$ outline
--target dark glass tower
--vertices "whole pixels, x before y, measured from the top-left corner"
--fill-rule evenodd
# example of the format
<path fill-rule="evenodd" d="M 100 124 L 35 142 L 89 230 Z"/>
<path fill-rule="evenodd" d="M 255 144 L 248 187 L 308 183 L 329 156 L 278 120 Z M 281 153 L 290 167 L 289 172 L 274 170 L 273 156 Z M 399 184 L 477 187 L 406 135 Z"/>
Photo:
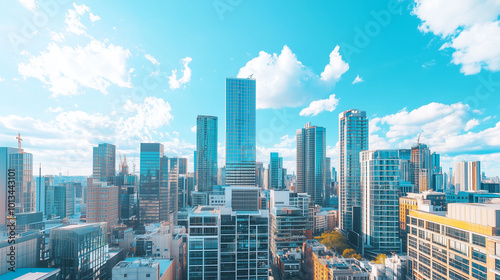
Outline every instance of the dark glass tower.
<path fill-rule="evenodd" d="M 256 150 L 256 83 L 255 79 L 226 78 L 226 184 L 236 186 L 255 186 L 256 182 L 256 170 L 255 166 Z"/>
<path fill-rule="evenodd" d="M 108 185 L 115 185 L 115 179 L 116 151 L 115 145 L 106 143 L 103 143 L 93 148 L 93 176 L 94 180 L 98 180 L 102 182 L 107 182 Z"/>

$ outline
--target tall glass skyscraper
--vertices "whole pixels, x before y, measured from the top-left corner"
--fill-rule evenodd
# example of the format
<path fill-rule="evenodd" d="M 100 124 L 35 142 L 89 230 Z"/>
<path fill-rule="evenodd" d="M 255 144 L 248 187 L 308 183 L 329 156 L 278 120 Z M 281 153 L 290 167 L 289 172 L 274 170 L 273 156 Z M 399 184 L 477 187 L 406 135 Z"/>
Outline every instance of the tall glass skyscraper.
<path fill-rule="evenodd" d="M 226 185 L 255 186 L 256 182 L 256 170 L 255 166 L 256 150 L 256 80 L 249 78 L 244 79 L 236 78 L 227 78 L 226 81 Z"/>
<path fill-rule="evenodd" d="M 268 184 L 269 189 L 280 190 L 285 189 L 284 177 L 283 162 L 283 157 L 279 157 L 278 153 L 273 152 L 271 153 L 270 153 L 269 176 L 269 186 Z"/>
<path fill-rule="evenodd" d="M 114 144 L 103 143 L 98 145 L 98 147 L 93 147 L 93 176 L 94 180 L 98 180 L 102 182 L 106 182 L 110 185 L 115 185 L 115 181 L 116 151 L 115 153 L 116 148 Z"/>
<path fill-rule="evenodd" d="M 218 118 L 214 116 L 197 116 L 197 141 L 196 164 L 196 182 L 198 187 L 198 191 L 204 192 L 208 191 L 212 191 L 212 187 L 217 184 L 217 147 L 218 131 L 217 127 Z"/>
<path fill-rule="evenodd" d="M 139 199 L 139 218 L 141 223 L 154 223 L 162 221 L 171 221 L 175 223 L 177 219 L 178 179 L 178 173 L 177 166 L 170 168 L 170 162 L 168 157 L 164 156 L 164 148 L 162 144 L 156 143 L 141 143 L 140 160 L 140 176 Z"/>
<path fill-rule="evenodd" d="M 322 127 L 313 126 L 309 123 L 307 123 L 304 128 L 297 130 L 296 138 L 297 146 L 297 163 L 296 161 L 297 170 L 296 193 L 308 193 L 311 198 L 311 203 L 324 206 L 325 181 L 326 148 L 325 144 L 326 134 L 326 129 Z"/>
<path fill-rule="evenodd" d="M 361 235 L 361 208 L 362 202 L 360 176 L 360 152 L 364 150 L 368 150 L 368 119 L 365 111 L 352 109 L 339 114 L 339 138 L 340 146 L 339 169 L 339 209 L 340 217 L 339 224 L 341 229 L 345 231 L 354 231 Z"/>

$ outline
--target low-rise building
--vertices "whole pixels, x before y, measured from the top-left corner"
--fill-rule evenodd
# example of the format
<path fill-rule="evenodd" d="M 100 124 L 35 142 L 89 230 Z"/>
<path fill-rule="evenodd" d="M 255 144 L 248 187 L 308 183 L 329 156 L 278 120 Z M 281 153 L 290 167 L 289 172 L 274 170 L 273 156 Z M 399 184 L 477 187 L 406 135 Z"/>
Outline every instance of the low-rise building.
<path fill-rule="evenodd" d="M 140 258 L 128 258 L 120 262 L 112 269 L 112 280 L 145 280 L 143 279 L 152 280 L 176 280 L 175 269 L 176 271 L 175 259 L 161 259 L 163 258 L 156 259 L 148 258 L 150 259 Z"/>

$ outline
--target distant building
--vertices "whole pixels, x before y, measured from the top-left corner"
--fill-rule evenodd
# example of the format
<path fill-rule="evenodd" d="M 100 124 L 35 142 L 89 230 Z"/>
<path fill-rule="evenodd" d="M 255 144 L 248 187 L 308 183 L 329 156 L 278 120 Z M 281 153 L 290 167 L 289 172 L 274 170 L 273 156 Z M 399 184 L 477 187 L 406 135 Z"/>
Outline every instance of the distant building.
<path fill-rule="evenodd" d="M 306 193 L 310 195 L 311 199 L 310 203 L 313 205 L 317 204 L 323 206 L 325 205 L 324 189 L 325 185 L 326 141 L 326 129 L 322 127 L 313 126 L 309 123 L 307 123 L 304 128 L 297 130 L 296 139 L 297 151 L 297 159 L 296 163 L 297 169 L 297 174 L 296 193 Z"/>
<path fill-rule="evenodd" d="M 61 268 L 61 278 L 70 280 L 89 279 L 105 279 L 110 276 L 105 274 L 106 264 L 106 256 L 108 252 L 108 245 L 106 239 L 106 223 L 97 223 L 93 224 L 88 224 L 70 225 L 58 228 L 51 229 L 50 234 L 50 246 L 51 260 L 50 267 Z"/>
<path fill-rule="evenodd" d="M 220 184 L 227 184 L 233 186 L 256 186 L 255 166 L 256 152 L 256 80 L 251 78 L 226 78 L 226 85 L 226 166 L 226 182 Z"/>
<path fill-rule="evenodd" d="M 270 153 L 270 161 L 268 170 L 269 174 L 269 179 L 268 188 L 271 189 L 278 190 L 282 190 L 286 188 L 285 183 L 283 163 L 283 159 L 281 156 L 280 158 L 278 153 L 274 152 Z"/>
<path fill-rule="evenodd" d="M 470 191 L 479 190 L 481 187 L 481 182 L 480 161 L 462 161 L 460 162 L 456 162 L 453 171 L 453 175 L 452 179 L 455 191 L 455 193 L 462 191 Z"/>
<path fill-rule="evenodd" d="M 119 209 L 118 202 L 119 194 L 117 186 L 108 186 L 106 182 L 97 181 L 93 181 L 93 178 L 89 178 L 87 185 L 87 207 L 86 222 L 91 223 L 106 222 L 107 226 L 107 232 L 111 233 L 112 228 L 117 225 L 119 219 L 118 215 Z"/>
<path fill-rule="evenodd" d="M 198 191 L 211 191 L 213 186 L 217 184 L 217 167 L 218 161 L 217 153 L 218 149 L 217 145 L 218 133 L 218 118 L 214 116 L 199 116 L 197 118 L 197 124 L 196 128 L 197 132 L 196 137 L 197 137 L 196 158 L 196 183 L 198 187 Z"/>
<path fill-rule="evenodd" d="M 430 150 L 427 145 L 419 142 L 411 148 L 410 174 L 410 181 L 414 186 L 414 192 L 421 192 L 432 189 L 431 188 L 432 160 Z"/>
<path fill-rule="evenodd" d="M 98 180 L 102 182 L 105 182 L 109 185 L 115 185 L 115 181 L 116 153 L 116 149 L 115 145 L 107 143 L 101 143 L 97 147 L 93 147 L 93 176 L 94 180 Z"/>

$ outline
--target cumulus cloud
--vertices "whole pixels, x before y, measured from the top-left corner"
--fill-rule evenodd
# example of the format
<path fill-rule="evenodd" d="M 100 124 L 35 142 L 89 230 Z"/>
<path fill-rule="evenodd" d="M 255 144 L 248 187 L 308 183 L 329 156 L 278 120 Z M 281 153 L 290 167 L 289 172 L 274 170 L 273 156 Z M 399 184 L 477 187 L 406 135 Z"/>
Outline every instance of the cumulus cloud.
<path fill-rule="evenodd" d="M 279 54 L 275 53 L 271 54 L 264 51 L 260 52 L 258 57 L 256 57 L 247 62 L 245 66 L 240 69 L 237 78 L 246 78 L 252 75 L 256 79 L 257 109 L 292 107 L 300 106 L 309 101 L 309 97 L 313 95 L 320 96 L 325 96 L 332 88 L 334 84 L 348 68 L 348 65 L 341 59 L 338 46 L 330 53 L 330 61 L 323 72 L 320 76 L 316 74 L 308 67 L 298 60 L 296 56 L 289 47 L 285 45 Z"/>
<path fill-rule="evenodd" d="M 61 32 L 57 32 L 51 31 L 50 36 L 51 34 L 51 40 L 55 42 L 63 42 L 65 38 L 65 37 Z"/>
<path fill-rule="evenodd" d="M 298 114 L 301 116 L 315 116 L 324 111 L 328 111 L 330 112 L 334 111 L 337 106 L 339 102 L 339 99 L 335 98 L 335 94 L 331 94 L 328 99 L 318 100 L 311 102 L 309 106 L 301 110 L 302 111 Z"/>
<path fill-rule="evenodd" d="M 18 63 L 18 71 L 25 79 L 29 77 L 37 78 L 48 87 L 54 97 L 61 95 L 74 95 L 82 93 L 81 88 L 91 88 L 107 94 L 107 88 L 113 84 L 120 87 L 131 88 L 130 74 L 127 68 L 127 62 L 130 56 L 130 51 L 122 47 L 93 40 L 88 45 L 81 47 L 60 46 L 54 43 L 49 44 L 46 51 L 37 56 L 29 56 L 27 62 Z"/>
<path fill-rule="evenodd" d="M 342 75 L 343 74 L 349 69 L 349 67 L 348 63 L 344 62 L 339 52 L 340 47 L 337 45 L 334 49 L 330 54 L 330 60 L 329 64 L 326 65 L 324 70 L 321 74 L 321 80 L 326 81 L 338 81 Z"/>
<path fill-rule="evenodd" d="M 352 84 L 356 84 L 359 83 L 364 82 L 364 81 L 358 74 L 354 80 L 353 80 Z"/>
<path fill-rule="evenodd" d="M 476 119 L 473 119 L 469 120 L 466 124 L 464 129 L 465 131 L 469 131 L 470 130 L 478 125 L 479 125 L 479 121 Z"/>
<path fill-rule="evenodd" d="M 450 0 L 415 0 L 415 6 L 412 13 L 420 18 L 422 22 L 418 29 L 425 33 L 430 32 L 441 37 L 447 41 L 441 49 L 450 48 L 454 50 L 452 62 L 457 65 L 461 65 L 461 71 L 466 75 L 475 74 L 481 71 L 482 68 L 493 71 L 500 71 L 500 52 L 497 47 L 500 41 L 500 30 L 498 18 L 500 13 L 500 1 L 496 0 L 486 0 L 482 1 L 470 0 L 460 1 L 460 5 L 457 5 L 456 1 Z"/>
<path fill-rule="evenodd" d="M 56 107 L 56 108 L 49 107 L 47 110 L 47 112 L 58 113 L 56 112 L 61 112 L 64 110 L 60 107 Z"/>
<path fill-rule="evenodd" d="M 171 76 L 168 76 L 170 89 L 174 90 L 179 88 L 190 82 L 191 76 L 191 70 L 188 65 L 192 60 L 192 58 L 191 57 L 187 57 L 183 59 L 181 59 L 182 66 L 183 64 L 182 76 L 178 80 L 177 75 L 177 70 L 172 70 Z"/>
<path fill-rule="evenodd" d="M 36 0 L 19 0 L 20 3 L 26 8 L 32 11 L 36 11 L 35 10 L 37 6 L 36 2 L 34 1 Z"/>
<path fill-rule="evenodd" d="M 147 54 L 146 53 L 145 58 L 148 60 L 154 65 L 160 65 L 160 64 L 156 58 L 149 54 Z"/>
<path fill-rule="evenodd" d="M 118 108 L 109 114 L 91 113 L 80 111 L 62 111 L 57 108 L 51 111 L 59 113 L 52 120 L 44 121 L 31 117 L 23 117 L 15 115 L 0 116 L 0 141 L 6 143 L 13 142 L 13 136 L 20 132 L 24 135 L 25 142 L 23 143 L 28 152 L 32 152 L 36 161 L 42 161 L 45 168 L 52 170 L 56 173 L 70 169 L 75 174 L 89 175 L 91 169 L 92 147 L 101 142 L 110 142 L 124 149 L 134 150 L 139 148 L 139 143 L 157 141 L 161 138 L 156 131 L 162 127 L 168 125 L 173 118 L 170 104 L 162 99 L 155 97 L 148 97 L 138 103 L 127 102 L 123 108 Z M 173 150 L 173 146 L 177 143 L 181 150 L 188 146 L 184 142 L 166 137 L 167 142 L 173 141 L 168 147 Z"/>
<path fill-rule="evenodd" d="M 197 126 L 196 125 L 192 127 L 191 128 L 191 132 L 196 132 L 197 130 Z"/>

